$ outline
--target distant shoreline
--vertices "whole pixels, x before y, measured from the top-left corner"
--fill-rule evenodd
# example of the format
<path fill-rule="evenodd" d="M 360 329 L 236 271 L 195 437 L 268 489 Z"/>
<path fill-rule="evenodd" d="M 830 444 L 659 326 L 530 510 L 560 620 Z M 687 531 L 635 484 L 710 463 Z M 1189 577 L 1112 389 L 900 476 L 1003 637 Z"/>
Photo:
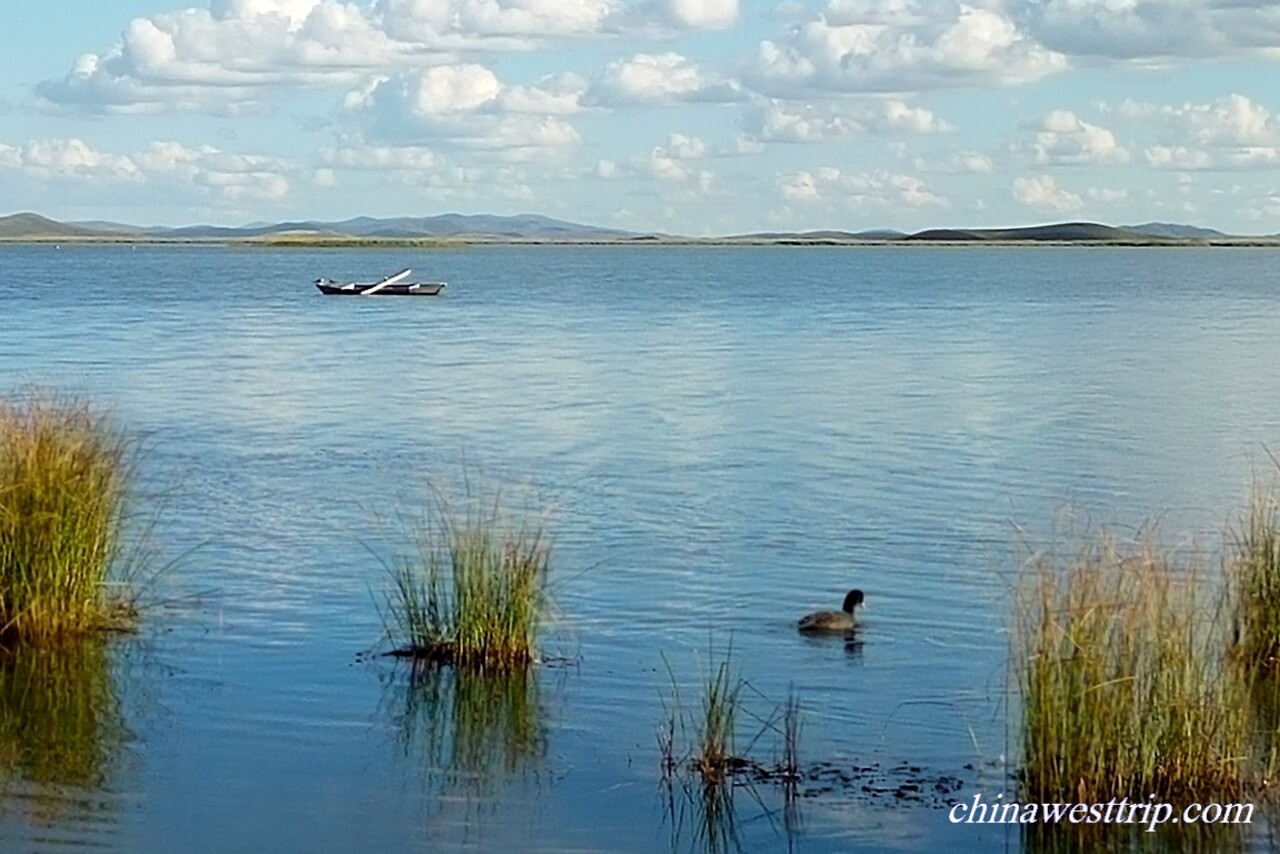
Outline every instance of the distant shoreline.
<path fill-rule="evenodd" d="M 300 238 L 278 239 L 242 238 L 174 238 L 127 235 L 94 235 L 90 236 L 42 236 L 0 237 L 0 246 L 41 245 L 69 246 L 104 245 L 179 246 L 294 250 L 331 248 L 338 249 L 457 249 L 482 246 L 508 246 L 693 247 L 758 247 L 762 246 L 863 248 L 880 247 L 909 248 L 949 247 L 1062 247 L 1067 246 L 1133 248 L 1280 248 L 1280 238 L 1164 239 L 919 239 L 848 239 L 784 237 L 773 238 L 729 237 L 696 238 L 688 237 L 586 238 L 459 237 L 425 238 Z"/>

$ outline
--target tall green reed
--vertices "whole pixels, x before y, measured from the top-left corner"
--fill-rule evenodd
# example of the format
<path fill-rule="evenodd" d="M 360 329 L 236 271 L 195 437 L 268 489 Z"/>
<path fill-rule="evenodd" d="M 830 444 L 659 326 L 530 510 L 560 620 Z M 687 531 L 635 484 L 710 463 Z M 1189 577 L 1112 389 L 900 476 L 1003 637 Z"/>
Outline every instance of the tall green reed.
<path fill-rule="evenodd" d="M 119 428 L 110 414 L 79 398 L 29 390 L 0 403 L 0 636 L 10 639 L 43 641 L 100 629 L 125 627 L 131 617 L 132 603 L 120 583 L 130 556 L 123 542 L 138 460 L 136 441 Z"/>

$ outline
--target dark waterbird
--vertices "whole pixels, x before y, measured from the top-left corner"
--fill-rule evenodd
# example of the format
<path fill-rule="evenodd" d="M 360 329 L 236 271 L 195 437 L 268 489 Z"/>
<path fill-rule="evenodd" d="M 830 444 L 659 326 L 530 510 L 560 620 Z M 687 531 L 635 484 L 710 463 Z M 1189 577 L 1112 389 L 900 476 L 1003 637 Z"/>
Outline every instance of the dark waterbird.
<path fill-rule="evenodd" d="M 859 589 L 854 589 L 849 591 L 844 600 L 841 611 L 820 611 L 809 614 L 798 620 L 798 628 L 801 633 L 848 632 L 856 627 L 855 607 L 863 604 L 865 594 Z"/>

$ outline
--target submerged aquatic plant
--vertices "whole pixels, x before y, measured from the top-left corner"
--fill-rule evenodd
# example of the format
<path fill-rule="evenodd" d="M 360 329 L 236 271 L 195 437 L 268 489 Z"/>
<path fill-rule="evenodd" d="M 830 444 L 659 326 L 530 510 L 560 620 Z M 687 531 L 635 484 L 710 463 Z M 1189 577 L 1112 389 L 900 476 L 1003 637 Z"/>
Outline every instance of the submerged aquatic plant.
<path fill-rule="evenodd" d="M 396 560 L 391 569 L 393 585 L 385 601 L 384 620 L 397 655 L 450 664 L 490 667 L 509 667 L 530 664 L 536 657 L 538 633 L 549 604 L 547 584 L 552 545 L 545 526 L 545 513 L 531 521 L 528 514 L 513 518 L 503 507 L 501 490 L 488 497 L 474 493 L 468 481 L 460 508 L 437 486 L 431 486 L 431 503 L 423 517 L 412 525 L 416 554 Z"/>
<path fill-rule="evenodd" d="M 1230 617 L 1226 587 L 1220 574 L 1210 574 L 1203 556 L 1159 548 L 1153 531 L 1130 544 L 1105 533 L 1089 540 L 1064 564 L 1050 554 L 1037 554 L 1024 563 L 1017 587 L 1013 632 L 1015 677 L 1023 699 L 1021 730 L 1023 792 L 1029 800 L 1080 799 L 1097 792 L 1175 800 L 1180 797 L 1239 793 L 1249 782 L 1248 756 L 1250 737 L 1247 682 L 1228 660 Z"/>
<path fill-rule="evenodd" d="M 0 634 L 9 639 L 43 640 L 107 628 L 127 627 L 134 608 L 122 583 L 133 556 L 125 546 L 125 530 L 138 459 L 136 441 L 118 427 L 111 416 L 80 398 L 29 390 L 0 403 Z"/>

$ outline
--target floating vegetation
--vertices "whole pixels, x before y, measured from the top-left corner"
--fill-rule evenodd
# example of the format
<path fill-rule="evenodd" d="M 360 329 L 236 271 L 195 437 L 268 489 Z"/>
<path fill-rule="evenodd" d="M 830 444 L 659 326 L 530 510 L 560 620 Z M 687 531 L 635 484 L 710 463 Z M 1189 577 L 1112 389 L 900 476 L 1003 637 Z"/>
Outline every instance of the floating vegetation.
<path fill-rule="evenodd" d="M 111 415 L 78 398 L 28 390 L 0 403 L 0 633 L 7 642 L 49 640 L 96 630 L 129 628 L 136 608 L 127 583 L 142 555 L 126 546 L 126 529 L 138 458 L 136 441 L 117 426 Z"/>
<path fill-rule="evenodd" d="M 538 633 L 549 604 L 547 584 L 552 545 L 545 526 L 546 512 L 532 518 L 528 512 L 513 517 L 504 508 L 501 490 L 487 496 L 474 492 L 468 480 L 460 505 L 434 484 L 426 512 L 410 526 L 417 553 L 397 559 L 391 566 L 392 588 L 385 601 L 384 624 L 395 647 L 391 654 L 431 662 L 489 668 L 521 667 L 536 659 Z"/>
<path fill-rule="evenodd" d="M 1155 797 L 1167 801 L 1241 794 L 1250 783 L 1249 757 L 1251 737 L 1248 681 L 1229 659 L 1231 616 L 1226 582 L 1199 551 L 1162 549 L 1152 529 L 1129 543 L 1106 533 L 1088 539 L 1063 563 L 1054 554 L 1037 553 L 1024 563 L 1018 581 L 1013 632 L 1015 679 L 1021 693 L 1021 793 L 1028 801 L 1085 800 L 1090 793 Z"/>

